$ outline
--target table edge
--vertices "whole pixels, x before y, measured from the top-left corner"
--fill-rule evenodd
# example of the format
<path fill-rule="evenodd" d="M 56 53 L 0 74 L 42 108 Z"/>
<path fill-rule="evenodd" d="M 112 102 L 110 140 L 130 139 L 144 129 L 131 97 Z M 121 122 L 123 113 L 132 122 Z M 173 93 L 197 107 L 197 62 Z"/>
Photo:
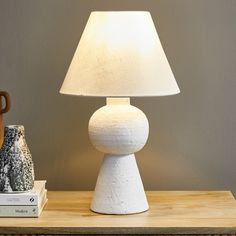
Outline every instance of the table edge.
<path fill-rule="evenodd" d="M 119 235 L 125 234 L 129 235 L 136 234 L 182 234 L 206 234 L 210 235 L 215 234 L 219 235 L 220 234 L 231 234 L 236 235 L 236 227 L 4 227 L 0 226 L 0 230 L 1 234 L 109 234 L 115 234 Z"/>

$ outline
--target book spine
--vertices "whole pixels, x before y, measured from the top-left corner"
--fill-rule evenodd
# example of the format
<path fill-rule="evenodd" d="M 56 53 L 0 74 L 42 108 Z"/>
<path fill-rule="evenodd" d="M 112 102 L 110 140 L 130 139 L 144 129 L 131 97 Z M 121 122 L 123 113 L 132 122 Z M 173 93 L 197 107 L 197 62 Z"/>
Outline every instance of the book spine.
<path fill-rule="evenodd" d="M 0 205 L 38 205 L 38 196 L 34 194 L 30 195 L 17 195 L 17 194 L 13 196 L 14 195 L 10 195 L 6 194 L 0 196 Z"/>
<path fill-rule="evenodd" d="M 0 194 L 0 205 L 30 205 L 34 206 L 39 204 L 39 200 L 44 193 L 45 189 L 45 185 L 38 194 L 37 192 L 30 194 Z"/>
<path fill-rule="evenodd" d="M 0 206 L 0 217 L 38 217 L 39 215 L 39 208 L 36 206 Z"/>
<path fill-rule="evenodd" d="M 23 206 L 17 205 L 7 205 L 9 206 L 1 205 L 0 208 L 0 217 L 39 217 L 43 208 L 47 201 L 47 190 L 44 190 L 43 197 L 42 195 L 39 203 L 37 206 L 33 206 L 25 205 L 27 206 L 21 205 Z"/>

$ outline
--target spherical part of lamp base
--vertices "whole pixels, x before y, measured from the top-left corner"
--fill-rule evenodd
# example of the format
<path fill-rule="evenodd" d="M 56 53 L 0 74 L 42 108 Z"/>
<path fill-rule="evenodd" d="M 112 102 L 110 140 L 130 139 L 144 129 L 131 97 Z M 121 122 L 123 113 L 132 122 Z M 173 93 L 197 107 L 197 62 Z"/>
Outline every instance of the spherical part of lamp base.
<path fill-rule="evenodd" d="M 95 112 L 90 119 L 89 124 L 89 136 L 91 141 L 95 148 L 102 152 L 106 153 L 119 155 L 128 154 L 134 153 L 142 149 L 146 142 L 148 138 L 149 130 L 149 124 L 147 119 L 144 113 L 139 109 L 129 104 L 113 105 L 107 105 L 102 107 Z"/>

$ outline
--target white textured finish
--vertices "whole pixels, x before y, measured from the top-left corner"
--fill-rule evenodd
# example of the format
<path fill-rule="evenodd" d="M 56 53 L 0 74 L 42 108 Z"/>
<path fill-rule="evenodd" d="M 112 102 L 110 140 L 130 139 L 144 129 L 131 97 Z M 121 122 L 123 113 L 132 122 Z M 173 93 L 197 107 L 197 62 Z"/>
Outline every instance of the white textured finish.
<path fill-rule="evenodd" d="M 145 144 L 148 138 L 149 128 L 148 121 L 144 113 L 139 109 L 130 105 L 129 98 L 107 98 L 107 105 L 99 109 L 93 114 L 89 122 L 89 134 L 91 141 L 96 148 L 102 152 L 106 153 L 100 171 L 97 182 L 91 207 L 92 210 L 100 213 L 111 214 L 129 214 L 142 212 L 148 209 L 148 205 L 143 186 L 135 159 L 134 153 L 141 149 Z"/>
<path fill-rule="evenodd" d="M 149 128 L 148 120 L 143 112 L 137 108 L 129 104 L 129 99 L 116 98 L 118 97 L 147 96 L 161 96 L 179 93 L 179 89 L 168 62 L 149 12 L 123 11 L 112 11 L 110 12 L 92 12 L 83 33 L 60 91 L 61 93 L 73 95 L 110 97 L 117 97 L 107 99 L 107 105 L 97 110 L 92 116 L 89 122 L 89 135 L 92 143 L 99 150 L 107 154 L 103 163 L 99 176 L 91 208 L 95 211 L 110 214 L 123 214 L 136 213 L 147 210 L 148 206 L 143 187 L 133 153 L 139 151 L 145 144 L 148 138 Z"/>
<path fill-rule="evenodd" d="M 139 96 L 161 96 L 179 93 L 179 89 L 174 77 L 163 49 L 150 14 L 149 12 L 123 11 L 113 11 L 109 12 L 92 12 L 83 33 L 73 58 L 60 92 L 67 94 L 89 96 L 101 96 L 105 97 L 114 96 L 124 97 Z"/>
<path fill-rule="evenodd" d="M 149 208 L 141 179 L 139 173 L 134 154 L 117 156 L 118 155 L 111 155 L 107 154 L 104 158 L 97 181 L 92 203 L 91 206 L 91 210 L 101 213 L 108 214 L 130 214 L 137 213 L 145 211 Z"/>
<path fill-rule="evenodd" d="M 117 104 L 113 105 L 112 106 L 110 98 L 110 103 L 108 100 L 108 105 L 102 107 L 95 112 L 90 119 L 89 124 L 89 133 L 90 139 L 93 145 L 100 151 L 105 153 L 116 154 L 130 154 L 138 151 L 143 148 L 148 138 L 149 128 L 148 120 L 143 112 L 139 109 L 129 104 L 122 104 L 121 99 L 118 99 L 121 103 L 121 105 Z M 116 101 L 116 99 L 112 100 Z"/>

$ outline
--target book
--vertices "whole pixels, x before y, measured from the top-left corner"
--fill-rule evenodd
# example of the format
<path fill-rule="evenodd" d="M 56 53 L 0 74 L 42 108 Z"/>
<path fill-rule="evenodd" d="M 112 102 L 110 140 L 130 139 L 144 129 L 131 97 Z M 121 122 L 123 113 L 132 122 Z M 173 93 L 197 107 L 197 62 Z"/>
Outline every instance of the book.
<path fill-rule="evenodd" d="M 0 205 L 31 205 L 36 206 L 34 205 L 39 205 L 40 197 L 44 192 L 46 183 L 45 179 L 41 181 L 35 181 L 34 183 L 34 187 L 31 191 L 23 193 L 0 193 Z"/>
<path fill-rule="evenodd" d="M 0 208 L 0 217 L 39 217 L 48 199 L 47 198 L 47 190 L 44 190 L 44 193 L 43 193 L 39 202 L 39 205 L 1 205 Z"/>

